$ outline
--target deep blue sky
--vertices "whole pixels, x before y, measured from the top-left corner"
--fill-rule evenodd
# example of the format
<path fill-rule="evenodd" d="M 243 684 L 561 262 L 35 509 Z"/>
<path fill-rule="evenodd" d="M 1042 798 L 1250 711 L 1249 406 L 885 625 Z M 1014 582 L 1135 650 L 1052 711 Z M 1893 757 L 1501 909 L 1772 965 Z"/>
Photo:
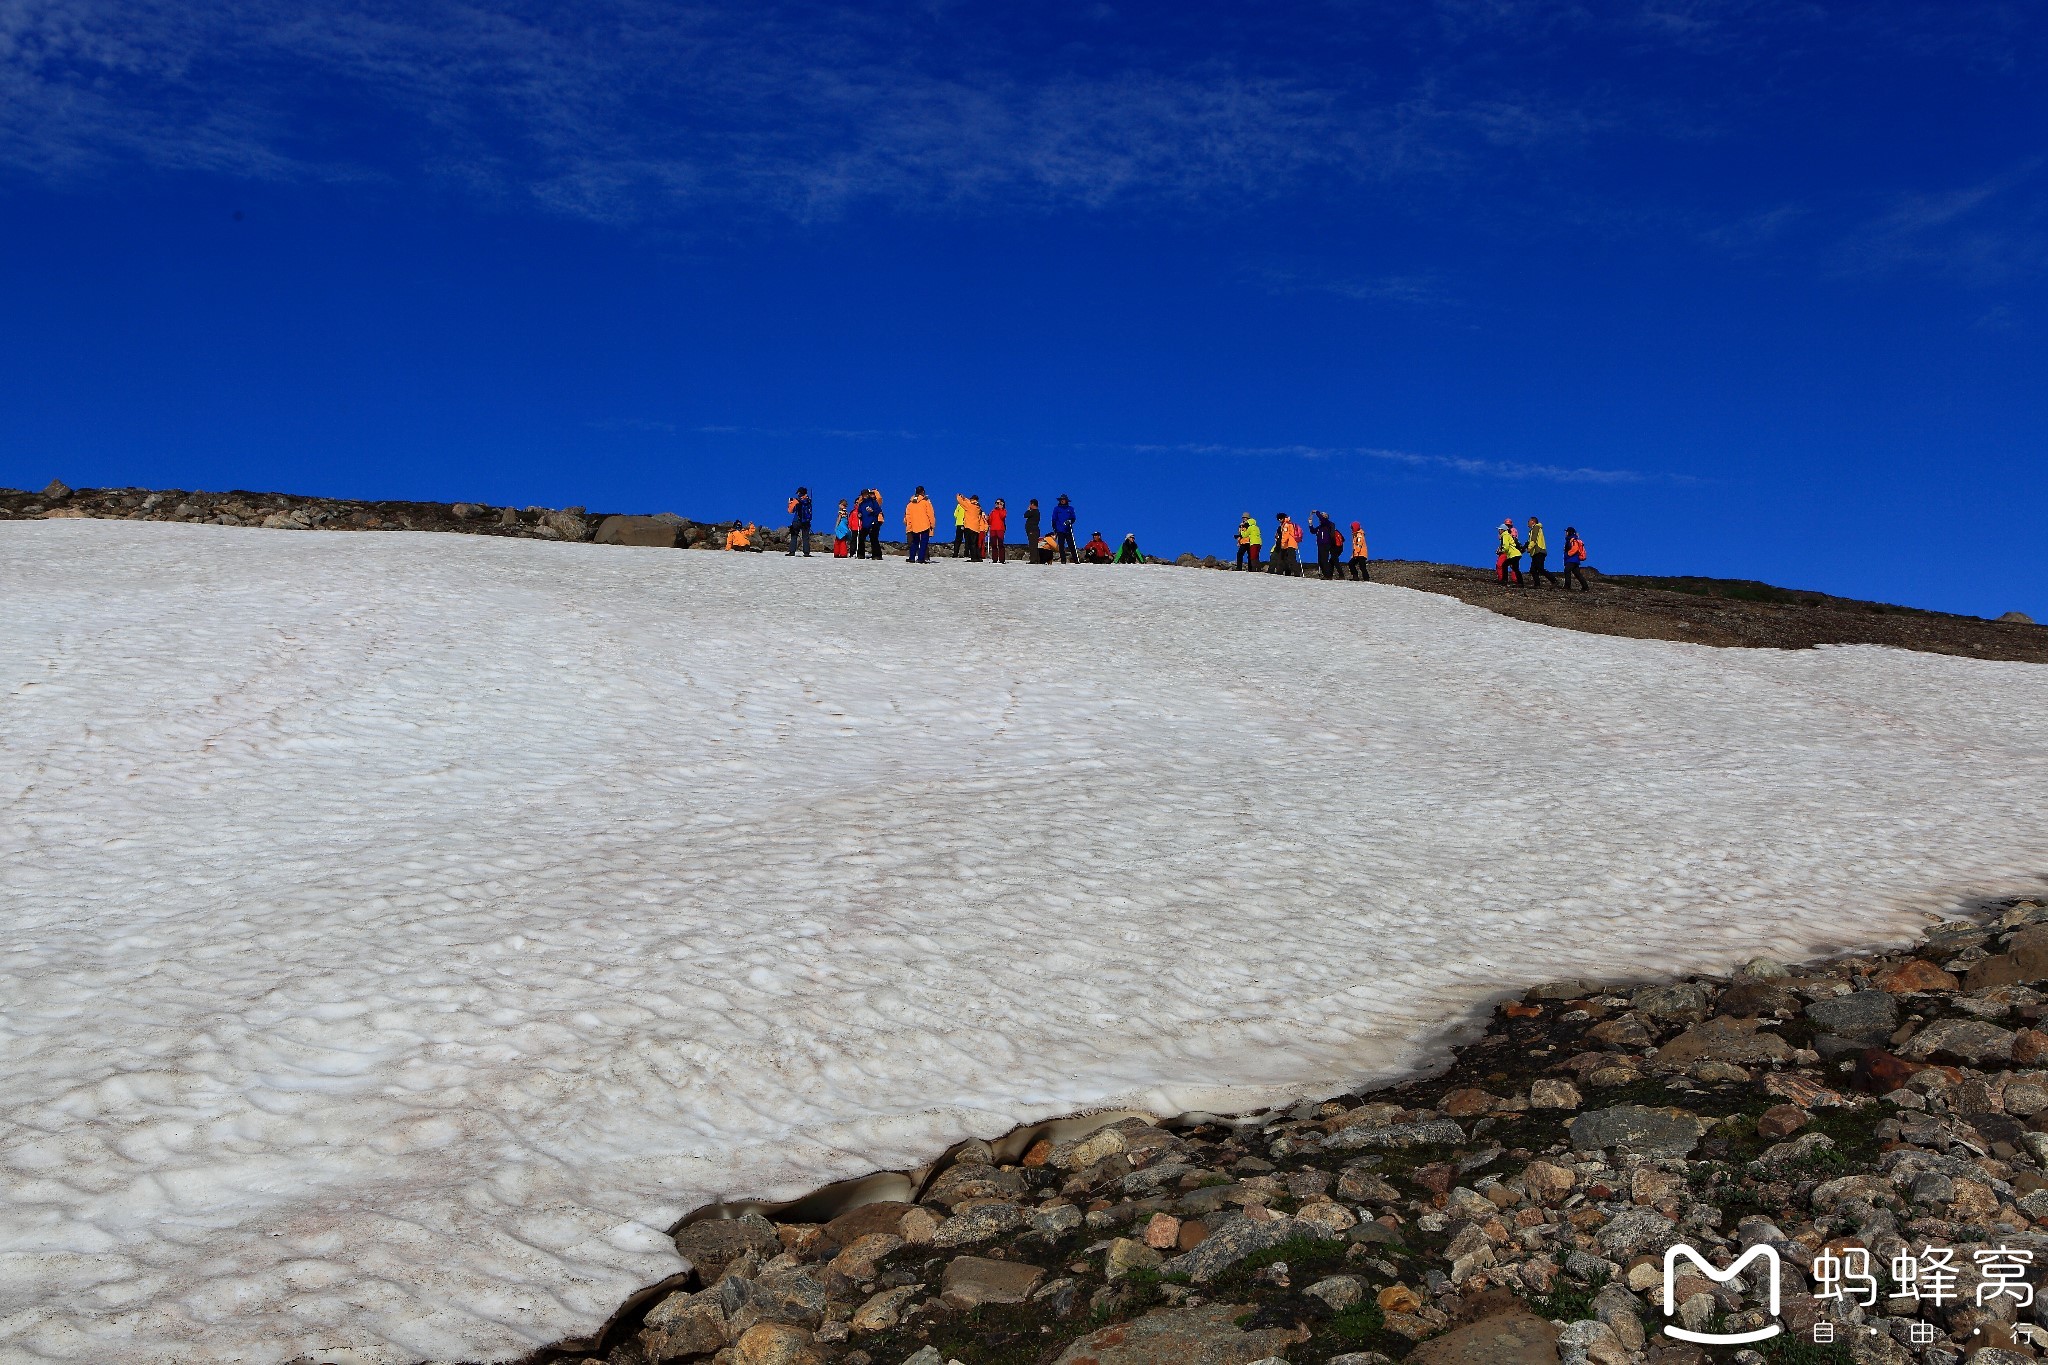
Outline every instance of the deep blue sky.
<path fill-rule="evenodd" d="M 1496 0 L 1327 4 L 497 5 L 16 0 L 0 17 L 0 483 L 183 485 L 771 517 L 797 481 L 831 499 L 862 485 L 1077 499 L 1085 526 L 1162 551 L 1226 551 L 1237 513 L 1322 508 L 1367 523 L 1377 555 L 1483 561 L 1503 514 L 1581 526 L 1604 569 L 1742 576 L 1977 613 L 2048 612 L 2048 125 L 2042 94 L 2048 8 L 2037 4 Z"/>

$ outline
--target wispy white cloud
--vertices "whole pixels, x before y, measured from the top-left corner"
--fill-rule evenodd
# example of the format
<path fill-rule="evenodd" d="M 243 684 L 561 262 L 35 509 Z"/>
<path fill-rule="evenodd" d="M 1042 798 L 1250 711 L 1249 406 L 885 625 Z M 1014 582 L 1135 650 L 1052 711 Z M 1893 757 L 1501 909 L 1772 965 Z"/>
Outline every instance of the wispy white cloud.
<path fill-rule="evenodd" d="M 1838 271 L 1852 275 L 1882 275 L 1909 268 L 1921 269 L 1969 285 L 2003 285 L 2048 274 L 2048 192 L 2044 192 L 2041 160 L 2034 157 L 1975 183 L 1942 191 L 1909 195 L 1852 232 L 1837 250 Z"/>
<path fill-rule="evenodd" d="M 1431 454 L 1379 447 L 1296 444 L 1261 446 L 1214 443 L 1166 443 L 1162 444 L 1129 444 L 1118 448 L 1144 454 L 1175 454 L 1238 458 L 1326 460 L 1363 459 L 1386 462 L 1417 469 L 1445 471 L 1473 477 L 1495 479 L 1616 484 L 1695 482 L 1690 476 L 1645 473 L 1640 471 Z"/>

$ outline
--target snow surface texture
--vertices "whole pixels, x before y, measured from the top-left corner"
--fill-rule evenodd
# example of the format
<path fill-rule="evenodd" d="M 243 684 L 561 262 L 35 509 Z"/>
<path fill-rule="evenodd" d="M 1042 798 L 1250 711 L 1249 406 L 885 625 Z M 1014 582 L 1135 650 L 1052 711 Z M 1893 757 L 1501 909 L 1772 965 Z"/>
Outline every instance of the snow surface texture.
<path fill-rule="evenodd" d="M 1088 1106 L 1239 1108 L 1411 1067 L 1463 1011 L 1515 982 L 1690 969 L 1906 934 L 1968 894 L 2035 885 L 2048 857 L 2048 669 L 1860 648 L 1745 652 L 1559 632 L 1402 589 L 1171 570 L 869 564 L 412 534 L 328 534 L 72 520 L 0 527 L 0 889 L 0 1359 L 109 1361 L 502 1358 L 596 1327 L 630 1291 L 681 1269 L 662 1229 L 716 1197 L 789 1197 L 830 1179 L 927 1160 L 949 1141 Z"/>

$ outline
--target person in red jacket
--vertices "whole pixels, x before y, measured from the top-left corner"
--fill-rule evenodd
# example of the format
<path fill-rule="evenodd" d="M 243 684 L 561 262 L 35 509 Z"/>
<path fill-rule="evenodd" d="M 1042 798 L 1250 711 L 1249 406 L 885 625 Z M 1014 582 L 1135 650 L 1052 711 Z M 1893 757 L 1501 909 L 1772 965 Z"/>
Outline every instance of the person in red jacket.
<path fill-rule="evenodd" d="M 1109 564 L 1113 556 L 1111 548 L 1103 538 L 1101 531 L 1093 533 L 1091 539 L 1082 549 L 1080 558 L 1082 562 L 1094 564 Z"/>
<path fill-rule="evenodd" d="M 996 563 L 1006 563 L 1006 542 L 1007 514 L 1005 501 L 999 497 L 987 514 L 987 527 L 989 557 Z"/>

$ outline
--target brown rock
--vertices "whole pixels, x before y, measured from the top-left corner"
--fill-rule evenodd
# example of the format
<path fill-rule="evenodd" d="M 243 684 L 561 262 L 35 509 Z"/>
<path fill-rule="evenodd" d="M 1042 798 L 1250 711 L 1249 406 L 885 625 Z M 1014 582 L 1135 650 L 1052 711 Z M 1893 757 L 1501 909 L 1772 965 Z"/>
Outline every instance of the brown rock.
<path fill-rule="evenodd" d="M 1893 994 L 1906 994 L 1933 991 L 1954 991 L 1960 985 L 1956 977 L 1924 959 L 1912 958 L 1877 977 L 1873 983 L 1880 989 Z"/>
<path fill-rule="evenodd" d="M 880 1233 L 902 1236 L 901 1227 L 904 1217 L 916 1205 L 898 1201 L 881 1201 L 858 1206 L 840 1215 L 823 1226 L 823 1241 L 842 1248 L 850 1246 L 864 1236 Z"/>
<path fill-rule="evenodd" d="M 1240 1332 L 1234 1320 L 1250 1311 L 1247 1305 L 1209 1304 L 1195 1308 L 1156 1311 L 1134 1320 L 1106 1327 L 1070 1345 L 1057 1359 L 1054 1365 L 1247 1365 L 1282 1353 L 1286 1347 L 1307 1337 L 1307 1330 L 1272 1328 Z"/>
<path fill-rule="evenodd" d="M 1760 1031 L 1757 1019 L 1737 1019 L 1718 1016 L 1691 1028 L 1654 1053 L 1654 1060 L 1660 1067 L 1683 1068 L 1707 1060 L 1731 1063 L 1754 1063 L 1789 1060 L 1794 1049 L 1775 1033 Z"/>
<path fill-rule="evenodd" d="M 1780 1140 L 1797 1131 L 1809 1121 L 1810 1116 L 1795 1105 L 1781 1104 L 1765 1110 L 1756 1120 L 1756 1130 L 1759 1136 L 1772 1141 Z"/>
<path fill-rule="evenodd" d="M 686 1225 L 675 1234 L 674 1241 L 678 1252 L 696 1268 L 702 1281 L 708 1285 L 717 1279 L 727 1265 L 748 1251 L 754 1251 L 766 1259 L 781 1253 L 781 1242 L 773 1224 L 758 1214 L 748 1214 L 734 1219 L 703 1219 Z"/>
<path fill-rule="evenodd" d="M 1143 1240 L 1148 1247 L 1157 1250 L 1172 1250 L 1178 1247 L 1181 1222 L 1177 1217 L 1161 1212 L 1153 1215 L 1144 1228 Z"/>
<path fill-rule="evenodd" d="M 1422 1301 L 1414 1290 L 1403 1284 L 1395 1283 L 1378 1291 L 1376 1302 L 1384 1312 L 1393 1313 L 1414 1314 L 1422 1307 Z"/>
<path fill-rule="evenodd" d="M 2012 1059 L 2016 1064 L 2032 1066 L 2048 1059 L 2048 1033 L 2024 1027 L 2016 1032 L 2012 1052 Z"/>
<path fill-rule="evenodd" d="M 1865 1090 L 1881 1094 L 1901 1088 L 1923 1067 L 1919 1064 L 1911 1062 L 1878 1048 L 1868 1048 L 1858 1055 L 1854 1073 L 1857 1083 Z"/>
<path fill-rule="evenodd" d="M 2048 925 L 2036 925 L 2019 931 L 2013 935 L 2007 946 L 2021 980 L 2031 982 L 2048 979 Z"/>
<path fill-rule="evenodd" d="M 727 1343 L 727 1324 L 717 1293 L 672 1294 L 649 1311 L 644 1320 L 642 1329 L 649 1352 L 655 1359 L 664 1360 L 674 1357 L 714 1353 Z"/>
<path fill-rule="evenodd" d="M 1406 1358 L 1411 1365 L 1557 1365 L 1557 1328 L 1524 1309 L 1517 1308 L 1452 1330 L 1421 1344 Z"/>
<path fill-rule="evenodd" d="M 1585 1034 L 1589 1040 L 1618 1051 L 1630 1051 L 1649 1047 L 1655 1039 L 1641 1020 L 1630 1014 L 1594 1025 Z"/>
<path fill-rule="evenodd" d="M 872 1296 L 853 1314 L 848 1325 L 852 1331 L 871 1332 L 886 1330 L 899 1324 L 904 1308 L 923 1290 L 921 1285 L 911 1285 L 883 1291 Z"/>
<path fill-rule="evenodd" d="M 1581 1094 L 1571 1083 L 1557 1078 L 1540 1078 L 1532 1082 L 1530 1089 L 1530 1108 L 1542 1110 L 1576 1110 L 1582 1102 Z"/>
<path fill-rule="evenodd" d="M 824 1358 L 813 1345 L 812 1333 L 805 1329 L 778 1323 L 760 1323 L 748 1329 L 732 1347 L 732 1365 L 822 1365 Z"/>
<path fill-rule="evenodd" d="M 972 1256 L 960 1256 L 949 1262 L 943 1275 L 940 1298 L 956 1310 L 967 1311 L 986 1304 L 1012 1304 L 1024 1302 L 1045 1276 L 1042 1268 L 1018 1262 L 993 1260 Z"/>
<path fill-rule="evenodd" d="M 1181 1222 L 1176 1239 L 1176 1249 L 1181 1252 L 1189 1251 L 1202 1244 L 1210 1234 L 1207 1225 L 1202 1219 L 1189 1219 Z"/>
<path fill-rule="evenodd" d="M 2009 954 L 1999 954 L 1981 959 L 1969 967 L 1964 976 L 1962 989 L 1972 993 L 2000 986 L 2019 984 L 2028 979 L 2022 975 L 2017 962 Z"/>
<path fill-rule="evenodd" d="M 1023 1156 L 1021 1164 L 1028 1168 L 1039 1168 L 1047 1163 L 1055 1147 L 1048 1139 L 1041 1139 L 1033 1143 Z"/>
<path fill-rule="evenodd" d="M 894 1233 L 876 1232 L 857 1238 L 830 1262 L 830 1269 L 856 1284 L 874 1279 L 880 1261 L 905 1245 L 904 1239 Z"/>
<path fill-rule="evenodd" d="M 1500 1103 L 1499 1097 L 1479 1088 L 1460 1088 L 1447 1093 L 1438 1104 L 1443 1113 L 1452 1118 L 1466 1118 L 1491 1113 Z"/>
<path fill-rule="evenodd" d="M 1575 1184 L 1576 1173 L 1544 1161 L 1538 1160 L 1530 1163 L 1523 1171 L 1523 1184 L 1532 1201 L 1542 1204 L 1553 1204 L 1569 1195 Z"/>

